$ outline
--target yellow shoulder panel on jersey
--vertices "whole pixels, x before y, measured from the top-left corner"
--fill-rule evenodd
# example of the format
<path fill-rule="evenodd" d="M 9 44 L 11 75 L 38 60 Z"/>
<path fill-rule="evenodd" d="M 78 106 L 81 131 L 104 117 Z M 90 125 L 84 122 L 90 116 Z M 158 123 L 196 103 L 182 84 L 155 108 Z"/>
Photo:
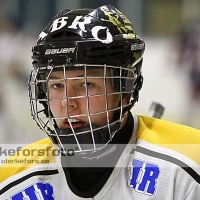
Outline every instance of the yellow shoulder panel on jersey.
<path fill-rule="evenodd" d="M 29 168 L 36 165 L 43 164 L 51 163 L 55 163 L 56 161 L 55 154 L 56 156 L 55 149 L 50 141 L 51 140 L 47 138 L 30 144 L 26 146 L 21 150 L 17 152 L 13 155 L 8 157 L 8 158 L 0 168 L 0 183 L 6 179 L 14 175 L 24 171 Z"/>
<path fill-rule="evenodd" d="M 200 130 L 195 129 L 190 127 L 165 121 L 160 119 L 153 118 L 145 116 L 138 116 L 138 138 L 146 141 L 150 143 L 158 145 L 169 149 L 174 150 L 190 158 L 200 165 L 200 154 L 199 156 L 200 148 Z"/>

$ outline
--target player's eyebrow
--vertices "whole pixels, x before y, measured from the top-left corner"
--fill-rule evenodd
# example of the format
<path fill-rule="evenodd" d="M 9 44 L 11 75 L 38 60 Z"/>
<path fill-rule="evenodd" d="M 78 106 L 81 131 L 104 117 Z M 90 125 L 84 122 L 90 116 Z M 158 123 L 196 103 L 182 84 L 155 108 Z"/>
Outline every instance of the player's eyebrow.
<path fill-rule="evenodd" d="M 61 78 L 55 75 L 51 75 L 50 74 L 49 79 L 59 79 Z"/>
<path fill-rule="evenodd" d="M 87 70 L 86 74 L 87 76 L 96 77 L 103 76 L 103 73 L 99 72 L 101 71 L 91 70 Z M 49 79 L 63 79 L 64 75 L 64 73 L 62 74 L 58 74 L 60 75 L 55 74 L 51 74 L 49 75 Z M 84 72 L 79 72 L 81 73 L 77 75 L 72 77 L 73 78 L 77 78 L 75 77 L 79 78 L 83 78 L 85 76 L 85 72 L 83 71 Z M 67 76 L 67 72 L 66 70 L 66 74 Z"/>
<path fill-rule="evenodd" d="M 64 79 L 64 75 L 60 76 L 56 75 L 51 75 L 50 74 L 49 79 Z M 84 73 L 83 75 L 79 75 L 71 77 L 72 78 L 83 78 L 84 77 Z M 66 77 L 69 79 L 71 78 Z"/>

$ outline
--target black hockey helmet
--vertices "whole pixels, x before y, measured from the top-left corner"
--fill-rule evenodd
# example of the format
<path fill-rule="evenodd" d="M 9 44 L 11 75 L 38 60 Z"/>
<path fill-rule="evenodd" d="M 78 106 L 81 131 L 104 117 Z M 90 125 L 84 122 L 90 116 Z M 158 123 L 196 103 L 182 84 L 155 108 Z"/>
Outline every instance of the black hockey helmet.
<path fill-rule="evenodd" d="M 99 133 L 100 138 L 107 132 L 109 136 L 105 141 L 97 142 L 106 144 L 111 140 L 115 132 L 119 130 L 123 118 L 126 114 L 126 111 L 131 109 L 138 99 L 139 91 L 142 87 L 143 79 L 141 72 L 142 59 L 145 48 L 145 43 L 136 33 L 130 21 L 118 10 L 112 6 L 108 5 L 93 9 L 81 9 L 75 10 L 63 9 L 55 16 L 40 34 L 38 39 L 32 50 L 32 62 L 34 69 L 31 73 L 29 83 L 29 91 L 31 110 L 32 115 L 41 129 L 45 131 L 59 150 L 63 148 L 63 138 L 72 137 L 77 143 L 83 138 L 88 138 L 83 134 L 91 134 L 90 139 L 94 145 L 91 149 L 85 151 L 96 150 L 95 139 Z M 56 124 L 56 118 L 52 115 L 49 103 L 51 100 L 48 96 L 48 90 L 47 85 L 49 76 L 52 72 L 62 70 L 74 70 L 79 69 L 86 70 L 93 68 L 111 69 L 111 79 L 113 86 L 121 96 L 121 100 L 128 94 L 130 97 L 130 101 L 125 107 L 119 101 L 119 106 L 116 110 L 116 115 L 112 122 L 108 122 L 105 127 L 96 127 L 91 124 L 83 130 L 73 130 L 72 126 L 70 131 L 60 130 Z M 78 143 L 79 151 L 84 151 Z M 66 118 L 70 117 L 66 113 Z"/>

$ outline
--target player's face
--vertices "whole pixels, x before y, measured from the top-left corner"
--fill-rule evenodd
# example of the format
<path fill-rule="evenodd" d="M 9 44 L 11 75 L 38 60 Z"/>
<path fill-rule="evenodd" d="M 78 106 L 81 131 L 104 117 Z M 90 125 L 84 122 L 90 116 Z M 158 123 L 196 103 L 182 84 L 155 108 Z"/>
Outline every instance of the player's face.
<path fill-rule="evenodd" d="M 103 126 L 107 124 L 107 117 L 112 122 L 113 115 L 113 111 L 106 112 L 106 110 L 117 108 L 120 100 L 120 94 L 108 94 L 116 92 L 111 83 L 111 81 L 108 77 L 105 82 L 103 77 L 104 71 L 103 69 L 91 69 L 87 71 L 87 79 L 84 78 L 85 74 L 85 70 L 70 70 L 65 72 L 61 71 L 53 72 L 50 76 L 48 83 L 49 99 L 49 103 L 52 114 L 56 118 L 56 122 L 59 128 L 71 128 L 67 118 L 74 119 L 71 120 L 73 128 L 79 128 L 83 126 L 89 125 L 90 120 L 92 124 L 96 124 L 100 126 Z M 91 115 L 88 118 L 88 112 Z M 107 93 L 107 95 L 104 94 Z"/>

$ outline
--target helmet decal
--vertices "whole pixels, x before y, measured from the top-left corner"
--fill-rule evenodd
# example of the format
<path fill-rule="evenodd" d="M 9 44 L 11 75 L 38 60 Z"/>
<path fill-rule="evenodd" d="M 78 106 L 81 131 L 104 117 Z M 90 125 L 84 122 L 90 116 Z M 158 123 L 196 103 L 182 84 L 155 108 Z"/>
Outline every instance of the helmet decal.
<path fill-rule="evenodd" d="M 93 17 L 89 16 L 83 17 L 81 14 L 80 16 L 76 16 L 73 20 L 71 24 L 68 24 L 68 17 L 61 17 L 54 20 L 52 22 L 46 30 L 48 32 L 42 31 L 39 36 L 38 41 L 41 40 L 45 39 L 48 35 L 48 33 L 52 33 L 58 31 L 66 26 L 67 26 L 68 29 L 79 29 L 83 32 L 87 32 L 87 25 L 90 24 L 91 26 L 92 18 Z M 112 42 L 113 40 L 112 35 L 110 32 L 108 27 L 102 26 L 97 26 L 93 25 L 92 28 L 90 27 L 93 38 L 103 43 L 107 44 Z M 106 38 L 104 39 L 99 38 L 98 35 L 101 30 L 106 30 L 104 31 L 106 34 Z"/>
<path fill-rule="evenodd" d="M 107 44 L 112 42 L 113 40 L 113 38 L 108 28 L 106 27 L 100 26 L 96 26 L 91 30 L 92 32 L 92 34 L 94 38 L 95 39 L 103 43 Z M 98 37 L 98 32 L 101 30 L 106 30 L 106 38 L 103 40 Z"/>
<path fill-rule="evenodd" d="M 60 17 L 62 18 L 55 19 L 52 24 L 50 28 L 51 28 L 51 31 L 49 32 L 53 32 L 58 30 L 62 28 L 67 25 L 67 21 L 65 21 L 69 18 L 67 17 Z M 80 15 L 79 17 L 81 17 Z"/>
<path fill-rule="evenodd" d="M 54 54 L 59 54 L 63 53 L 66 54 L 70 53 L 74 53 L 76 49 L 76 47 L 72 47 L 74 48 L 62 48 L 54 49 L 56 48 L 50 49 L 46 49 L 45 54 L 45 55 Z"/>
<path fill-rule="evenodd" d="M 116 26 L 120 33 L 127 33 L 134 32 L 135 34 L 135 29 L 134 31 L 133 26 L 126 26 L 125 28 L 124 24 L 131 24 L 131 22 L 117 9 L 110 8 L 110 7 L 103 6 L 101 7 L 100 8 L 106 17 L 108 17 L 108 19 L 101 18 L 102 21 L 106 21 L 111 23 L 115 26 Z"/>

